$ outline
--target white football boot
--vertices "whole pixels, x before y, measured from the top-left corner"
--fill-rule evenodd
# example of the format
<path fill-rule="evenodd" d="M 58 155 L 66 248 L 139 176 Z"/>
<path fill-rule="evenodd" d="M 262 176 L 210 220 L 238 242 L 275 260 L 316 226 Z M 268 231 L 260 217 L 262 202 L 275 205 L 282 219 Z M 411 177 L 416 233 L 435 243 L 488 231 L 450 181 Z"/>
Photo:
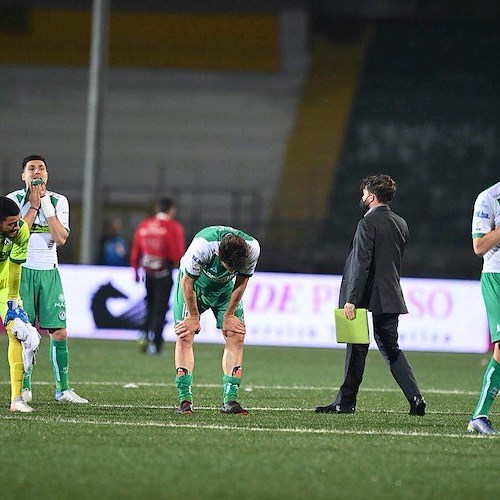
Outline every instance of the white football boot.
<path fill-rule="evenodd" d="M 36 410 L 30 406 L 25 402 L 21 396 L 17 396 L 11 403 L 9 411 L 12 412 L 19 412 L 28 413 L 33 412 Z"/>
<path fill-rule="evenodd" d="M 68 389 L 61 392 L 55 392 L 55 397 L 56 401 L 83 404 L 90 402 L 86 399 L 81 397 L 72 389 Z"/>

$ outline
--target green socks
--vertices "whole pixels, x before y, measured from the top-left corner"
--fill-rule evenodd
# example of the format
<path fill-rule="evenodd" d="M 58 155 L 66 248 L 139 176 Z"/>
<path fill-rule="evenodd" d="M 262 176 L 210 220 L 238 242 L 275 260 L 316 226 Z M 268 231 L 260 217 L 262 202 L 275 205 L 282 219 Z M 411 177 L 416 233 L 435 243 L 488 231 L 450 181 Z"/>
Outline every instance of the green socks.
<path fill-rule="evenodd" d="M 223 375 L 223 404 L 236 400 L 238 391 L 241 381 L 241 377 L 236 377 L 225 375 Z"/>
<path fill-rule="evenodd" d="M 49 358 L 53 369 L 56 385 L 56 391 L 59 392 L 69 389 L 68 373 L 69 367 L 69 356 L 67 344 L 67 340 L 61 340 L 59 341 L 50 339 L 49 350 Z M 31 389 L 32 381 L 31 383 L 32 369 L 29 372 L 24 374 L 23 378 L 22 389 Z"/>
<path fill-rule="evenodd" d="M 480 416 L 486 417 L 494 400 L 500 389 L 500 364 L 492 357 L 486 369 L 483 377 L 481 393 L 477 405 L 471 418 L 476 418 Z"/>
<path fill-rule="evenodd" d="M 32 369 L 29 369 L 31 370 L 27 373 L 24 373 L 23 377 L 22 386 L 22 390 L 26 389 L 31 390 L 31 381 Z"/>
<path fill-rule="evenodd" d="M 192 385 L 193 376 L 184 368 L 177 368 L 176 373 L 175 383 L 177 387 L 179 396 L 179 404 L 186 400 L 193 402 Z M 223 377 L 223 404 L 236 400 L 238 391 L 241 381 L 241 376 L 229 376 L 224 374 Z M 241 368 L 237 366 L 235 373 L 237 375 L 241 375 Z"/>
<path fill-rule="evenodd" d="M 69 363 L 69 356 L 67 344 L 67 340 L 53 340 L 51 337 L 49 348 L 49 357 L 54 373 L 56 384 L 56 392 L 61 392 L 69 389 L 68 375 Z"/>
<path fill-rule="evenodd" d="M 177 368 L 177 375 L 175 379 L 175 383 L 177 387 L 179 396 L 179 404 L 186 400 L 193 402 L 192 387 L 192 381 L 193 377 L 191 373 L 190 375 L 187 370 L 182 368 Z M 181 373 L 183 375 L 178 375 Z"/>

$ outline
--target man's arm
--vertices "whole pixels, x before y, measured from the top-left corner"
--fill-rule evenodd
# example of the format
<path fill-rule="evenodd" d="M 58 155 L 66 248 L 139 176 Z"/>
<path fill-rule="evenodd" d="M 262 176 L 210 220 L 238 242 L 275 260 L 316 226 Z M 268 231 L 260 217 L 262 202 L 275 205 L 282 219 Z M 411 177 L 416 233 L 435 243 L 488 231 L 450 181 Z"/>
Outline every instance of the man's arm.
<path fill-rule="evenodd" d="M 247 286 L 250 276 L 237 274 L 234 286 L 229 303 L 223 318 L 223 325 L 222 329 L 223 333 L 230 331 L 241 334 L 245 334 L 246 330 L 245 325 L 240 319 L 235 316 L 235 311 L 242 298 Z"/>
<path fill-rule="evenodd" d="M 30 234 L 28 226 L 22 218 L 19 223 L 20 227 L 18 234 L 15 238 L 14 243 L 9 256 L 8 265 L 7 299 L 8 309 L 4 321 L 4 326 L 16 318 L 20 318 L 22 322 L 28 323 L 29 321 L 21 306 L 20 295 L 20 286 L 22 270 L 21 266 L 26 260 L 27 253 Z"/>
<path fill-rule="evenodd" d="M 498 227 L 480 237 L 473 238 L 473 249 L 476 255 L 481 257 L 489 251 L 500 243 L 500 227 Z"/>
<path fill-rule="evenodd" d="M 15 300 L 19 298 L 19 294 L 22 268 L 21 265 L 26 261 L 30 235 L 29 228 L 24 219 L 21 219 L 19 223 L 20 228 L 17 236 L 15 237 L 13 246 L 9 256 L 8 271 L 8 300 Z"/>
<path fill-rule="evenodd" d="M 55 215 L 46 219 L 48 224 L 51 236 L 57 246 L 63 246 L 66 242 L 69 236 L 67 229 L 62 225 Z"/>
<path fill-rule="evenodd" d="M 15 300 L 19 299 L 19 294 L 21 275 L 21 265 L 9 259 L 8 270 L 8 300 Z"/>
<path fill-rule="evenodd" d="M 201 327 L 200 322 L 200 314 L 197 306 L 196 293 L 194 287 L 194 283 L 196 279 L 186 274 L 184 274 L 181 279 L 181 288 L 183 295 L 185 304 L 188 312 L 188 316 L 174 327 L 175 334 L 181 339 L 189 335 L 198 333 Z"/>
<path fill-rule="evenodd" d="M 186 274 L 184 274 L 181 280 L 181 285 L 182 291 L 188 312 L 190 316 L 199 318 L 200 314 L 197 306 L 196 295 L 195 291 L 194 286 L 196 279 Z"/>
<path fill-rule="evenodd" d="M 33 225 L 34 221 L 38 214 L 40 210 L 41 204 L 41 198 L 46 194 L 46 187 L 44 183 L 39 185 L 35 185 L 27 186 L 29 190 L 29 195 L 28 199 L 30 203 L 30 208 L 27 212 L 23 218 L 31 229 Z"/>
<path fill-rule="evenodd" d="M 364 293 L 372 261 L 375 242 L 375 228 L 364 219 L 358 223 L 358 226 L 353 241 L 353 248 L 350 257 L 351 267 L 349 274 L 349 280 L 347 284 L 346 303 L 357 305 Z"/>
<path fill-rule="evenodd" d="M 27 212 L 24 216 L 23 218 L 26 222 L 29 228 L 31 229 L 33 225 L 34 221 L 38 214 L 39 210 L 40 209 L 32 206 Z"/>
<path fill-rule="evenodd" d="M 41 209 L 47 221 L 52 239 L 53 239 L 57 246 L 63 246 L 66 242 L 69 236 L 69 232 L 63 225 L 57 217 L 55 208 L 52 204 L 49 194 L 48 193 L 41 198 Z"/>

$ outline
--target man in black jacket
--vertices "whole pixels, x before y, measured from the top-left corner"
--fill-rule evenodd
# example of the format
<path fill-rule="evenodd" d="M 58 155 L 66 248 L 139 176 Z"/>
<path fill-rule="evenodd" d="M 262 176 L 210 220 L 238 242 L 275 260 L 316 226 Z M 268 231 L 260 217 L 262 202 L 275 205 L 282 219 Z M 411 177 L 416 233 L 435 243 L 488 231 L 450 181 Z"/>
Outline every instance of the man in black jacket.
<path fill-rule="evenodd" d="M 400 284 L 401 262 L 409 233 L 407 224 L 404 219 L 392 212 L 388 205 L 392 200 L 396 192 L 396 184 L 389 175 L 373 175 L 362 180 L 360 187 L 362 194 L 360 205 L 364 212 L 364 216 L 358 223 L 344 268 L 339 297 L 339 307 L 344 309 L 344 313 L 347 319 L 354 320 L 356 308 L 366 308 L 373 313 L 374 334 L 375 340 L 380 351 L 390 368 L 391 372 L 410 404 L 410 415 L 424 415 L 426 403 L 420 392 L 409 362 L 398 346 L 398 315 L 408 313 Z M 333 404 L 314 408 L 317 413 L 354 413 L 359 389 L 363 376 L 368 348 L 367 344 L 347 344 L 344 381 Z"/>

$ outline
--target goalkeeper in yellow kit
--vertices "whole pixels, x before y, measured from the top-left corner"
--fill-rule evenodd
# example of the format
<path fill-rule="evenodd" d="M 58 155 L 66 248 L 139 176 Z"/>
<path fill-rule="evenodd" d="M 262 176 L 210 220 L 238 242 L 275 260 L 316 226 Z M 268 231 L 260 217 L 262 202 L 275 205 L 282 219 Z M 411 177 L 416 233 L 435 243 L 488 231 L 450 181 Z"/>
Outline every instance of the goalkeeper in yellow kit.
<path fill-rule="evenodd" d="M 31 412 L 35 410 L 25 402 L 21 395 L 23 375 L 31 369 L 40 341 L 40 336 L 37 331 L 30 323 L 26 314 L 23 309 L 19 294 L 21 273 L 21 265 L 26 259 L 30 233 L 27 224 L 21 219 L 19 209 L 15 202 L 6 197 L 0 197 L 0 315 L 6 328 L 9 343 L 8 350 L 8 359 L 10 368 L 11 398 L 10 412 Z"/>

